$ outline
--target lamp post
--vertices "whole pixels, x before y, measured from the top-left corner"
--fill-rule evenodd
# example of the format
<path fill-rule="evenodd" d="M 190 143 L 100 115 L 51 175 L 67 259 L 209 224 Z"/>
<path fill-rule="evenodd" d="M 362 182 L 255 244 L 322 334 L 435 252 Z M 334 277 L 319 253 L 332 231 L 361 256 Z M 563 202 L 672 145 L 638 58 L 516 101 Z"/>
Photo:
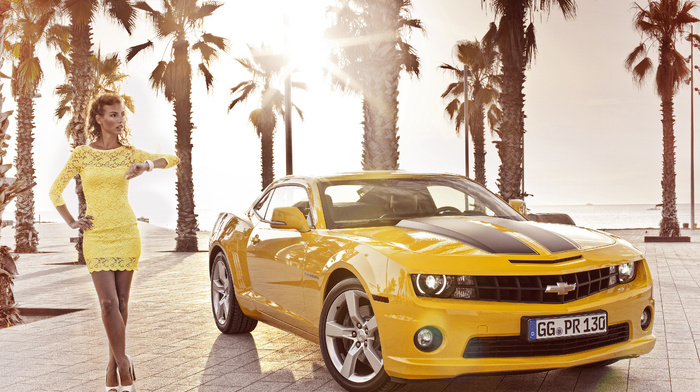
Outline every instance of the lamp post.
<path fill-rule="evenodd" d="M 286 175 L 293 175 L 292 137 L 292 121 L 291 116 L 292 116 L 291 93 L 291 71 L 289 61 L 291 54 L 289 48 L 289 21 L 287 12 L 285 11 L 283 16 L 284 30 L 284 39 L 285 45 L 288 55 L 288 61 L 285 79 L 285 90 L 284 97 L 285 113 L 284 117 L 285 121 L 285 134 L 286 156 Z"/>
<path fill-rule="evenodd" d="M 690 76 L 691 95 L 690 100 L 690 215 L 691 213 L 690 222 L 690 229 L 691 231 L 695 230 L 695 204 L 694 197 L 695 199 L 694 190 L 694 95 L 696 92 L 700 93 L 700 89 L 694 87 L 694 72 L 696 69 L 700 70 L 700 67 L 694 65 L 694 57 L 693 53 L 695 48 L 700 48 L 698 44 L 693 41 L 693 27 L 691 24 L 691 31 L 688 40 L 691 45 L 691 49 L 689 58 L 691 67 Z"/>

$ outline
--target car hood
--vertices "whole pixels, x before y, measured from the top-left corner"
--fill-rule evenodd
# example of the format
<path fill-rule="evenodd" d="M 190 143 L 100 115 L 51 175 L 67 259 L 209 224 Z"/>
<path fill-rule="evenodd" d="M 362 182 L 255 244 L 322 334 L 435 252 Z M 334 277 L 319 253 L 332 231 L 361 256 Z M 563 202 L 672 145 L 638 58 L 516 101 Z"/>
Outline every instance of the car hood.
<path fill-rule="evenodd" d="M 406 219 L 391 227 L 367 229 L 352 229 L 352 235 L 366 237 L 365 243 L 384 248 L 391 253 L 398 251 L 403 252 L 407 251 L 434 254 L 454 254 L 469 253 L 521 255 L 545 255 L 588 250 L 609 246 L 617 243 L 615 238 L 602 232 L 568 225 L 543 223 L 486 217 L 475 218 L 447 216 Z"/>

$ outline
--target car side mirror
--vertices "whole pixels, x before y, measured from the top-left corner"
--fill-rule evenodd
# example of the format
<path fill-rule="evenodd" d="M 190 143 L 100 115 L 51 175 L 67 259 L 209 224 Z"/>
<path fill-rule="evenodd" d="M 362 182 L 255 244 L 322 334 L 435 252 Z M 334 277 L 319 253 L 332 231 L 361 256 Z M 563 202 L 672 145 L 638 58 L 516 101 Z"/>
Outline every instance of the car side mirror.
<path fill-rule="evenodd" d="M 271 227 L 277 229 L 295 229 L 303 233 L 311 230 L 306 219 L 301 211 L 296 207 L 278 207 L 273 210 Z"/>
<path fill-rule="evenodd" d="M 527 216 L 527 209 L 525 201 L 521 199 L 510 199 L 509 202 L 510 206 L 519 213 L 524 216 Z"/>

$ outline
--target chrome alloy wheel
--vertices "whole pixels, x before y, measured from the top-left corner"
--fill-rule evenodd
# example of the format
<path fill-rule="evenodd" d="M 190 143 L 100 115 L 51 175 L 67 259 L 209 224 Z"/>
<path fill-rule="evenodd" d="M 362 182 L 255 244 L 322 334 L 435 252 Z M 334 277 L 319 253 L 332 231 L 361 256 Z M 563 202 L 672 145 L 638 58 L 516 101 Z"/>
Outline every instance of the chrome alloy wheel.
<path fill-rule="evenodd" d="M 333 301 L 325 318 L 325 341 L 329 358 L 335 368 L 345 380 L 355 383 L 364 383 L 374 379 L 381 371 L 383 374 L 383 362 L 376 318 L 366 293 L 360 290 L 352 289 L 339 294 Z"/>
<path fill-rule="evenodd" d="M 230 272 L 226 265 L 226 261 L 224 257 L 216 257 L 211 276 L 211 290 L 213 310 L 214 316 L 217 323 L 222 326 L 226 324 L 229 319 L 231 303 L 231 296 L 234 295 L 230 277 L 229 276 Z"/>

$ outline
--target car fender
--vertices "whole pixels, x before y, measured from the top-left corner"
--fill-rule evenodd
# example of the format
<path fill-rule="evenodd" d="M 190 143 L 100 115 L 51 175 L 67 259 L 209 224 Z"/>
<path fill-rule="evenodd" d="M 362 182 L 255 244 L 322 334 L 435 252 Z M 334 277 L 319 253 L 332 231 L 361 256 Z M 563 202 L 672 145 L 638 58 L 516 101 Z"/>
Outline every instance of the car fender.
<path fill-rule="evenodd" d="M 388 260 L 387 256 L 365 245 L 358 245 L 350 250 L 343 249 L 333 255 L 328 261 L 323 270 L 323 274 L 322 289 L 325 297 L 338 280 L 333 278 L 337 271 L 342 270 L 347 270 L 359 280 L 369 296 L 382 294 L 386 289 L 386 268 Z"/>
<path fill-rule="evenodd" d="M 209 261 L 209 269 L 210 273 L 217 253 L 222 250 L 231 268 L 232 278 L 237 296 L 246 291 L 250 288 L 250 280 L 247 268 L 247 254 L 246 250 L 248 240 L 253 228 L 252 223 L 248 220 L 229 213 L 221 213 L 217 219 L 211 234 Z"/>

